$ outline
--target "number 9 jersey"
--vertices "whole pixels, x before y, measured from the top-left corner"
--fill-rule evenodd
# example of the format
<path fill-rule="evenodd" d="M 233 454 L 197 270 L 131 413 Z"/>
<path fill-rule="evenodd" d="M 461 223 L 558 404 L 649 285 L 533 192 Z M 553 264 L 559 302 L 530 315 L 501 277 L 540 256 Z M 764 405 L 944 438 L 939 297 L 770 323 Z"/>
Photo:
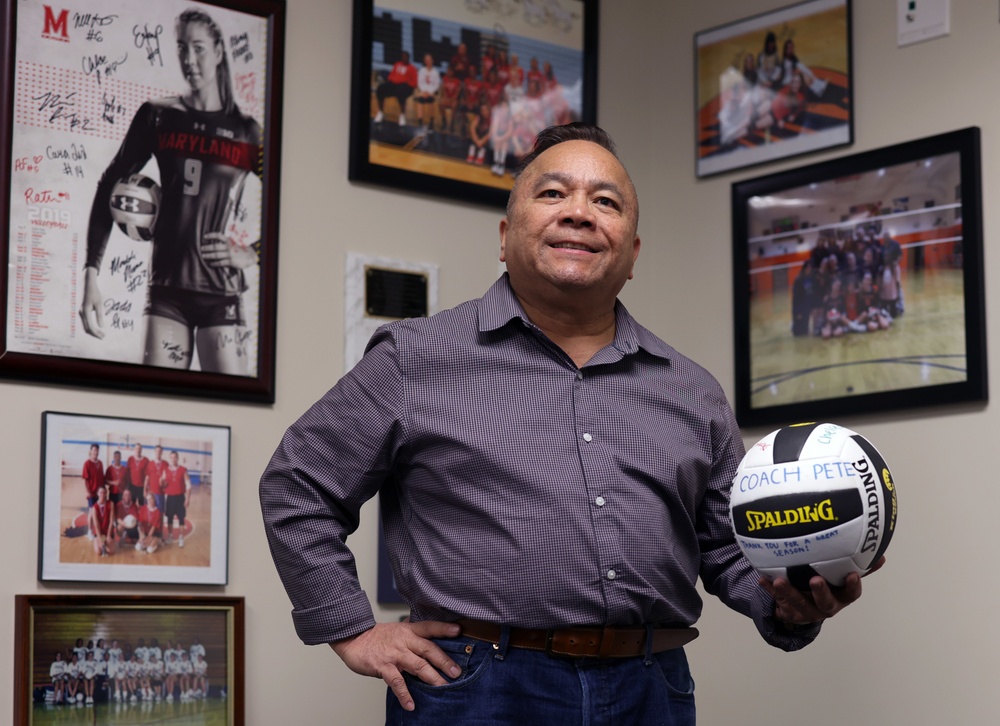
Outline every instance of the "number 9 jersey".
<path fill-rule="evenodd" d="M 156 159 L 160 174 L 161 204 L 154 233 L 150 285 L 164 286 L 199 292 L 230 295 L 242 292 L 246 287 L 242 272 L 234 268 L 209 266 L 202 257 L 200 247 L 207 233 L 230 233 L 227 227 L 240 204 L 247 173 L 263 176 L 260 126 L 253 118 L 243 115 L 235 105 L 232 112 L 197 110 L 185 104 L 179 96 L 145 102 L 137 112 L 117 154 L 99 181 L 89 221 L 86 266 L 99 269 L 113 223 L 108 202 L 113 186 L 119 179 L 140 171 L 153 155 Z"/>

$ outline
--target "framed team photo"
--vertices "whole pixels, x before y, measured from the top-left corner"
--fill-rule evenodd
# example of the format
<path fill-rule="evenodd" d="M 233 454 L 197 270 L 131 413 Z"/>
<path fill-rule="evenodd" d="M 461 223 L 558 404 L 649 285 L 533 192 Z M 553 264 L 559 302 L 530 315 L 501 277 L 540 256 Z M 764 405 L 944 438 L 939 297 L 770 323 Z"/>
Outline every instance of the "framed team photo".
<path fill-rule="evenodd" d="M 851 0 L 808 0 L 695 34 L 696 174 L 701 177 L 784 158 L 853 143 L 854 120 L 851 18 Z"/>
<path fill-rule="evenodd" d="M 979 128 L 968 128 L 732 184 L 736 398 L 736 415 L 742 425 L 783 424 L 907 408 L 988 400 Z"/>
<path fill-rule="evenodd" d="M 544 4 L 501 0 L 497 2 L 468 2 L 461 0 L 355 0 L 349 179 L 498 206 L 505 205 L 518 161 L 531 147 L 538 132 L 550 125 L 577 121 L 596 122 L 597 0 L 548 0 Z"/>
<path fill-rule="evenodd" d="M 228 577 L 228 531 L 230 480 L 230 427 L 54 412 L 42 413 L 42 464 L 39 539 L 39 579 L 43 581 L 76 581 L 202 585 L 225 585 Z"/>
<path fill-rule="evenodd" d="M 14 723 L 35 726 L 59 723 L 126 723 L 136 725 L 173 723 L 242 725 L 244 721 L 245 601 L 240 597 L 94 596 L 88 595 L 15 595 Z"/>
<path fill-rule="evenodd" d="M 284 16 L 285 0 L 58 0 L 1 0 L 3 39 L 0 67 L 7 92 L 0 99 L 0 221 L 6 243 L 0 247 L 0 377 L 64 384 L 273 403 Z"/>

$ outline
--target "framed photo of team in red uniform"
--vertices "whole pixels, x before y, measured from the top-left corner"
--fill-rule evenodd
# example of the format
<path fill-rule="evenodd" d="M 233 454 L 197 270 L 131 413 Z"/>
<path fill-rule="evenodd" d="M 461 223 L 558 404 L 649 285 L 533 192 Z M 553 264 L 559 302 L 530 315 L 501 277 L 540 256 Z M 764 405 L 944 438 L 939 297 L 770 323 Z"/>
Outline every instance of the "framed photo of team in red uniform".
<path fill-rule="evenodd" d="M 236 725 L 244 724 L 245 640 L 245 606 L 243 597 L 99 596 L 83 595 L 23 595 L 15 595 L 14 723 L 27 725 L 69 722 L 148 724 L 193 723 Z"/>
<path fill-rule="evenodd" d="M 279 174 L 285 2 L 281 0 L 59 0 L 1 0 L 3 44 L 0 68 L 8 92 L 0 100 L 0 219 L 6 242 L 0 249 L 0 377 L 273 403 Z"/>
<path fill-rule="evenodd" d="M 900 409 L 987 401 L 988 389 L 983 246 L 980 129 L 970 127 L 732 184 L 735 351 L 735 412 L 741 425 L 784 424 Z"/>
<path fill-rule="evenodd" d="M 230 477 L 230 427 L 55 412 L 42 413 L 42 470 L 39 536 L 39 579 L 43 581 L 75 581 L 225 585 L 228 578 L 228 532 Z"/>
<path fill-rule="evenodd" d="M 441 2 L 437 0 L 355 0 L 349 179 L 499 206 L 505 205 L 519 159 L 529 151 L 538 132 L 550 125 L 579 121 L 596 122 L 597 0 L 548 0 L 544 2 Z"/>
<path fill-rule="evenodd" d="M 696 174 L 700 177 L 853 143 L 854 115 L 851 16 L 851 0 L 808 0 L 695 34 Z"/>

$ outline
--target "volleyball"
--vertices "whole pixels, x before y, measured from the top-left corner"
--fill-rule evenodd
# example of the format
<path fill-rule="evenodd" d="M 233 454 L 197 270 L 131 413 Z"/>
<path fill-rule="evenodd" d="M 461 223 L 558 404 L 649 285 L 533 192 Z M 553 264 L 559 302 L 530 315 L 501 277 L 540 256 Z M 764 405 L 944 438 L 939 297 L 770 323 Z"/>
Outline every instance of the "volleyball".
<path fill-rule="evenodd" d="M 154 180 L 142 174 L 137 173 L 117 182 L 113 188 L 110 200 L 110 207 L 113 220 L 124 233 L 134 240 L 145 241 L 152 239 L 160 203 L 160 187 Z"/>
<path fill-rule="evenodd" d="M 137 518 L 133 515 L 129 514 L 124 517 L 122 521 L 123 526 L 128 529 L 134 528 L 137 523 Z"/>
<path fill-rule="evenodd" d="M 832 585 L 841 586 L 849 572 L 866 573 L 884 554 L 895 530 L 897 515 L 897 492 L 889 468 L 875 447 L 864 436 L 834 423 L 808 423 L 785 427 L 768 434 L 749 449 L 739 466 L 731 490 L 730 517 L 738 545 L 755 569 L 767 578 L 785 577 L 798 589 L 807 589 L 810 578 L 818 574 Z"/>

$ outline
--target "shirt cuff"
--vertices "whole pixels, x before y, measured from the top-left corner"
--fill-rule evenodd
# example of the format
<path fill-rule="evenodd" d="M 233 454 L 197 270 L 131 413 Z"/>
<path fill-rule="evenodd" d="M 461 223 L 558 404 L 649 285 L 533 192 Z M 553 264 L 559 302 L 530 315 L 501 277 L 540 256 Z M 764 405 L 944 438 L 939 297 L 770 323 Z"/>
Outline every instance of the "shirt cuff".
<path fill-rule="evenodd" d="M 297 608 L 292 610 L 292 618 L 298 637 L 307 645 L 323 644 L 355 636 L 373 627 L 376 623 L 367 595 L 362 591 L 348 599 L 309 608 Z"/>

